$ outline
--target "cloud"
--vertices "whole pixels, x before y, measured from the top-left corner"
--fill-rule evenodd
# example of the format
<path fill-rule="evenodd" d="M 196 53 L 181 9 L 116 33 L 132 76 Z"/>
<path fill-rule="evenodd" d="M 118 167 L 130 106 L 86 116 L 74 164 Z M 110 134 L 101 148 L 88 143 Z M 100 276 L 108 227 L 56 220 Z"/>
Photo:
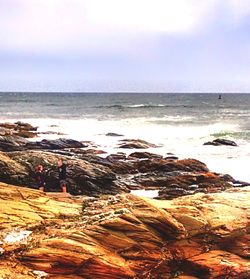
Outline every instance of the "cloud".
<path fill-rule="evenodd" d="M 124 45 L 129 38 L 133 39 L 137 36 L 144 36 L 156 33 L 184 33 L 193 32 L 202 25 L 214 4 L 215 0 L 200 1 L 195 0 L 112 0 L 11 0 L 0 0 L 0 31 L 2 48 L 25 49 L 33 51 L 45 51 L 62 50 L 68 48 L 92 49 L 108 46 L 112 49 L 118 48 L 117 37 Z"/>
<path fill-rule="evenodd" d="M 151 82 L 155 88 L 169 88 L 177 90 L 185 88 L 215 88 L 221 82 L 225 84 L 243 82 L 248 82 L 250 45 L 249 30 L 250 0 L 107 0 L 0 0 L 0 90 L 3 83 L 20 87 L 23 79 L 24 84 L 32 86 L 36 83 L 45 88 L 52 82 L 65 89 L 65 85 L 74 87 L 74 83 L 81 84 L 88 88 L 88 83 L 110 88 L 109 83 L 114 86 L 130 88 L 128 84 L 142 88 Z"/>

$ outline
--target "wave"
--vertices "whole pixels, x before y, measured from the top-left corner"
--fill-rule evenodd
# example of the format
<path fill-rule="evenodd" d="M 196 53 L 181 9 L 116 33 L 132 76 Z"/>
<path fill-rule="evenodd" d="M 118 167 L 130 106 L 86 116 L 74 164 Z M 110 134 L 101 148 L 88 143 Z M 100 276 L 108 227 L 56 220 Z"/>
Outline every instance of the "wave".
<path fill-rule="evenodd" d="M 15 100 L 5 100 L 4 103 L 16 103 L 14 104 L 23 103 L 35 103 L 38 101 L 34 100 L 19 100 L 13 99 Z"/>
<path fill-rule="evenodd" d="M 227 131 L 224 130 L 211 134 L 211 136 L 218 138 L 222 137 L 229 138 L 241 139 L 248 140 L 250 139 L 250 131 Z"/>
<path fill-rule="evenodd" d="M 112 108 L 125 109 L 129 109 L 146 108 L 176 108 L 180 107 L 187 108 L 193 108 L 196 106 L 190 105 L 182 105 L 184 104 L 178 105 L 160 104 L 137 104 L 133 105 L 106 105 L 96 106 L 92 108 L 99 108 L 97 109 L 104 108 L 108 108 L 106 109 Z"/>

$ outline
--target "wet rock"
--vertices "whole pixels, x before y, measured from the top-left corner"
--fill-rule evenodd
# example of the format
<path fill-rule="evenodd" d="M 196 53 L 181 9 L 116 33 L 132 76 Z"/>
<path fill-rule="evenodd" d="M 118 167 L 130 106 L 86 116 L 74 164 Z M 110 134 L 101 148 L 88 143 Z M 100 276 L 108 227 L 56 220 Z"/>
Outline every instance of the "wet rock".
<path fill-rule="evenodd" d="M 129 159 L 137 158 L 140 159 L 146 159 L 151 158 L 162 159 L 163 157 L 163 156 L 156 154 L 148 152 L 134 152 L 130 154 L 128 158 Z"/>
<path fill-rule="evenodd" d="M 87 147 L 87 146 L 80 142 L 72 139 L 61 138 L 59 139 L 51 140 L 47 140 L 45 139 L 39 142 L 30 142 L 25 145 L 25 149 L 27 150 L 34 149 L 51 149 L 56 150 L 56 149 L 75 148 L 82 148 Z"/>
<path fill-rule="evenodd" d="M 120 137 L 125 135 L 109 132 L 111 133 L 107 133 L 106 136 L 115 137 Z"/>
<path fill-rule="evenodd" d="M 44 135 L 42 134 L 47 135 L 62 135 L 60 136 L 67 135 L 65 133 L 52 131 L 46 131 L 44 132 L 38 132 L 39 135 Z"/>
<path fill-rule="evenodd" d="M 47 140 L 45 139 L 41 141 L 33 142 L 26 141 L 24 137 L 15 136 L 13 135 L 11 136 L 0 136 L 0 151 L 10 152 L 11 151 L 35 150 L 40 149 L 58 150 L 62 149 L 73 148 L 82 148 L 87 147 L 87 146 L 80 142 L 75 140 L 62 138 L 54 140 Z"/>
<path fill-rule="evenodd" d="M 126 195 L 118 195 L 114 197 L 103 197 L 99 199 L 88 199 L 70 196 L 57 198 L 38 191 L 16 187 L 0 183 L 0 240 L 4 249 L 0 264 L 0 276 L 6 276 L 10 274 L 17 275 L 25 274 L 35 275 L 34 271 L 45 272 L 51 278 L 111 278 L 115 279 L 130 278 L 178 278 L 248 278 L 250 265 L 248 260 L 232 251 L 228 251 L 225 243 L 233 239 L 233 243 L 240 243 L 249 230 L 249 198 L 250 188 L 234 189 L 229 192 L 218 193 L 213 195 L 201 194 L 179 198 L 171 201 L 158 201 Z M 6 243 L 3 239 L 14 231 L 32 230 L 32 235 L 25 244 L 13 243 Z M 11 262 L 7 257 L 11 253 Z"/>
<path fill-rule="evenodd" d="M 211 145 L 218 146 L 222 145 L 233 146 L 237 146 L 237 144 L 233 141 L 225 139 L 216 139 L 211 142 L 207 142 L 203 144 L 206 145 Z"/>
<path fill-rule="evenodd" d="M 119 148 L 132 149 L 141 149 L 154 148 L 159 147 L 156 145 L 143 140 L 137 139 L 123 139 L 125 140 L 120 140 L 121 144 L 120 143 Z"/>

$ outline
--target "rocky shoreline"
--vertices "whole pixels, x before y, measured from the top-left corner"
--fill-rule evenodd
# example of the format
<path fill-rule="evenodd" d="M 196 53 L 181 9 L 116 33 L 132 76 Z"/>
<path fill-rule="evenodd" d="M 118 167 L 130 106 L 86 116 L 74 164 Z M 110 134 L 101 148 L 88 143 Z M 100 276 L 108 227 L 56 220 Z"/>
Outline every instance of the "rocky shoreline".
<path fill-rule="evenodd" d="M 99 156 L 103 152 L 90 143 L 63 138 L 55 140 L 28 141 L 37 136 L 37 128 L 27 123 L 17 122 L 0 124 L 0 249 L 0 278 L 160 278 L 248 278 L 250 274 L 249 259 L 249 183 L 238 181 L 229 175 L 211 172 L 204 163 L 194 159 L 178 159 L 173 153 L 165 157 L 144 150 L 158 147 L 143 140 L 134 139 L 120 140 L 119 148 L 131 149 L 130 155 L 121 152 Z M 61 158 L 67 163 L 68 177 L 68 194 L 59 193 L 56 161 Z M 39 163 L 46 168 L 46 194 L 29 188 L 35 188 L 34 169 Z M 132 190 L 159 190 L 159 195 L 154 200 L 136 197 L 128 193 Z M 13 233 L 17 235 L 25 231 L 30 233 L 21 240 L 11 244 L 5 239 Z"/>

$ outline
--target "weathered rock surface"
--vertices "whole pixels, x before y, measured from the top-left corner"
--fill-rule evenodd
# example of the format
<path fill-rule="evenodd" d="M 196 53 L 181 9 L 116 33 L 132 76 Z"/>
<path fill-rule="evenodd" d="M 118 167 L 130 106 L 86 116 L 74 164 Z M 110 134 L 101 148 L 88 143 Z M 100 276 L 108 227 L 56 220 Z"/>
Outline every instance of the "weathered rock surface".
<path fill-rule="evenodd" d="M 236 185 L 242 186 L 249 185 L 247 183 L 236 181 L 230 176 L 210 172 L 205 164 L 197 160 L 193 159 L 175 160 L 152 158 L 141 160 L 128 160 L 132 157 L 128 156 L 127 160 L 119 160 L 110 166 L 113 172 L 119 175 L 119 181 L 129 189 L 133 190 L 146 189 L 150 190 L 155 189 L 159 190 L 159 199 L 170 199 L 181 196 L 194 194 L 199 192 L 210 193 L 223 191 Z"/>
<path fill-rule="evenodd" d="M 24 123 L 19 121 L 15 123 L 0 123 L 0 134 L 1 136 L 10 135 L 14 135 L 26 138 L 33 138 L 37 136 L 37 132 L 36 132 L 38 127 L 34 127 L 30 124 L 28 123 Z"/>
<path fill-rule="evenodd" d="M 225 139 L 216 139 L 211 142 L 207 142 L 203 144 L 206 145 L 212 145 L 217 146 L 224 145 L 233 146 L 237 146 L 237 143 L 233 141 Z"/>
<path fill-rule="evenodd" d="M 233 189 L 222 193 L 210 194 L 198 194 L 175 199 L 171 201 L 160 201 L 140 198 L 129 195 L 106 196 L 101 199 L 46 194 L 33 190 L 8 185 L 0 183 L 0 190 L 0 274 L 4 279 L 11 274 L 15 278 L 39 278 L 39 274 L 43 274 L 45 278 L 112 278 L 148 278 L 152 279 L 181 278 L 250 278 L 250 265 L 247 254 L 240 249 L 243 239 L 249 237 L 250 187 Z"/>
<path fill-rule="evenodd" d="M 130 154 L 129 157 L 129 158 L 134 159 L 134 158 L 143 159 L 154 158 L 161 159 L 164 157 L 161 155 L 148 152 L 134 152 Z"/>
<path fill-rule="evenodd" d="M 121 144 L 120 143 L 119 148 L 132 149 L 141 149 L 154 148 L 158 147 L 158 146 L 152 143 L 150 143 L 146 141 L 138 139 L 123 139 L 125 140 L 120 140 Z"/>
<path fill-rule="evenodd" d="M 80 142 L 75 140 L 63 138 L 58 139 L 54 140 L 47 140 L 45 139 L 41 141 L 34 142 L 30 142 L 26 140 L 22 137 L 10 135 L 6 135 L 8 136 L 0 136 L 0 151 L 9 152 L 14 151 L 35 150 L 43 150 L 41 149 L 47 150 L 45 149 L 52 150 L 57 150 L 71 148 L 83 148 L 88 146 Z"/>
<path fill-rule="evenodd" d="M 47 170 L 46 175 L 46 189 L 50 191 L 53 189 L 59 191 L 57 163 L 58 158 L 63 158 L 67 165 L 67 174 L 68 188 L 69 192 L 76 194 L 98 195 L 101 194 L 116 194 L 122 190 L 112 182 L 116 179 L 115 175 L 111 170 L 111 169 L 102 165 L 88 162 L 84 160 L 48 152 L 40 151 L 19 151 L 21 152 L 0 153 L 0 181 L 17 185 L 25 185 L 31 187 L 35 187 L 35 167 L 40 164 L 44 166 L 45 170 Z"/>

